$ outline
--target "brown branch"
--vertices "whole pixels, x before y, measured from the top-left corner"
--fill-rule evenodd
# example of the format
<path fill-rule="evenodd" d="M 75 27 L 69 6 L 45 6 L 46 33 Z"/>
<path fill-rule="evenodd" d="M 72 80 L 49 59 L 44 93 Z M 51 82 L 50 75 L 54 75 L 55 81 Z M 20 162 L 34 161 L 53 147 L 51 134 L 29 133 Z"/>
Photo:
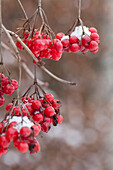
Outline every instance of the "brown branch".
<path fill-rule="evenodd" d="M 26 73 L 33 79 L 34 79 L 34 75 L 33 74 L 26 64 L 25 63 L 23 59 L 21 59 L 21 64 Z M 2 42 L 1 44 L 3 48 L 4 48 L 10 52 L 16 59 L 18 59 L 16 54 L 5 44 Z M 46 87 L 48 87 L 48 83 L 46 82 L 42 82 L 41 80 L 37 79 L 37 83 L 41 86 Z"/>
<path fill-rule="evenodd" d="M 77 83 L 64 80 L 58 77 L 52 73 L 42 65 L 41 64 L 37 59 L 33 53 L 31 51 L 26 45 L 20 38 L 18 35 L 11 31 L 6 29 L 2 24 L 3 30 L 5 28 L 10 35 L 15 37 L 17 40 L 18 42 L 19 40 L 19 42 L 26 50 L 34 60 L 37 64 L 38 67 L 44 71 L 49 75 L 55 79 L 56 80 L 62 83 L 73 85 L 77 85 Z"/>
<path fill-rule="evenodd" d="M 25 19 L 28 20 L 28 17 L 22 4 L 20 0 L 17 0 L 24 14 Z"/>

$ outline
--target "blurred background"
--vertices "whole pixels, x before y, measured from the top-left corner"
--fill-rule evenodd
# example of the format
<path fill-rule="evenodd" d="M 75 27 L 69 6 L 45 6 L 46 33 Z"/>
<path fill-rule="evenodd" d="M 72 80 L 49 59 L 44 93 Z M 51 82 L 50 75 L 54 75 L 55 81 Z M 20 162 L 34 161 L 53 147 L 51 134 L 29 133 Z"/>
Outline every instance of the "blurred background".
<path fill-rule="evenodd" d="M 98 53 L 94 55 L 89 52 L 85 54 L 80 53 L 76 54 L 63 53 L 63 55 L 59 62 L 52 61 L 46 61 L 46 67 L 52 72 L 64 79 L 78 82 L 78 86 L 76 87 L 63 84 L 60 83 L 50 77 L 41 70 L 37 69 L 37 77 L 43 81 L 49 82 L 49 88 L 45 90 L 54 94 L 56 98 L 60 99 L 62 103 L 61 113 L 63 114 L 64 120 L 63 124 L 56 127 L 52 127 L 50 131 L 46 134 L 41 134 L 38 138 L 42 150 L 38 154 L 32 155 L 28 153 L 24 154 L 19 153 L 15 148 L 11 147 L 7 154 L 0 158 L 0 170 L 78 170 L 113 170 L 113 95 L 113 22 L 113 0 L 82 0 L 82 14 L 81 16 L 85 26 L 91 27 L 92 26 L 96 27 L 100 36 L 100 41 L 101 41 Z M 42 6 L 46 13 L 49 21 L 49 24 L 55 33 L 60 32 L 66 32 L 76 19 L 77 15 L 78 0 L 42 0 Z M 3 24 L 10 30 L 16 31 L 16 28 L 21 27 L 23 23 L 23 14 L 16 0 L 2 0 L 2 8 Z M 13 56 L 7 51 L 3 50 L 4 61 L 11 73 L 12 78 L 18 79 L 18 70 L 17 63 Z M 37 0 L 21 0 L 22 3 L 29 17 L 33 14 L 37 7 Z M 32 79 L 22 69 L 21 95 L 31 85 Z M 33 72 L 33 66 L 31 57 L 25 52 L 21 54 L 25 59 L 26 63 Z M 0 119 L 2 119 L 5 107 L 0 109 Z M 4 42 L 10 46 L 8 39 L 3 35 Z M 5 104 L 11 101 L 15 94 L 6 100 Z"/>

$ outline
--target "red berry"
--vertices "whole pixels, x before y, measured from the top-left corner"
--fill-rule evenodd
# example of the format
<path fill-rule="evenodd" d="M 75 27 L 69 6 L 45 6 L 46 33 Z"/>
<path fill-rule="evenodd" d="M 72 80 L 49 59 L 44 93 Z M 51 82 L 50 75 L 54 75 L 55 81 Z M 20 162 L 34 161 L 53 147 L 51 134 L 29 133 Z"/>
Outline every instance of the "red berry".
<path fill-rule="evenodd" d="M 2 79 L 2 86 L 7 86 L 5 85 L 9 84 L 9 82 L 8 77 L 4 76 Z"/>
<path fill-rule="evenodd" d="M 18 82 L 16 80 L 12 79 L 11 82 L 11 83 L 14 87 L 15 90 L 17 90 L 18 86 Z"/>
<path fill-rule="evenodd" d="M 63 46 L 63 48 L 66 48 L 70 46 L 70 44 L 69 39 L 63 39 L 61 42 Z"/>
<path fill-rule="evenodd" d="M 34 111 L 34 109 L 33 109 L 31 104 L 26 104 L 26 108 L 25 109 L 27 108 L 28 111 L 31 115 Z"/>
<path fill-rule="evenodd" d="M 44 122 L 43 121 L 43 115 L 40 113 L 36 113 L 33 117 L 34 120 L 38 123 Z"/>
<path fill-rule="evenodd" d="M 11 128 L 17 125 L 17 123 L 18 122 L 15 121 L 11 122 L 8 126 L 8 128 Z"/>
<path fill-rule="evenodd" d="M 53 39 L 53 45 L 55 49 L 59 52 L 62 52 L 63 48 L 63 46 L 60 40 L 56 39 Z"/>
<path fill-rule="evenodd" d="M 2 132 L 3 128 L 3 123 L 0 122 L 0 134 Z"/>
<path fill-rule="evenodd" d="M 15 90 L 13 85 L 11 84 L 7 84 L 4 88 L 3 90 L 5 94 L 9 95 L 13 94 Z"/>
<path fill-rule="evenodd" d="M 99 40 L 99 35 L 97 33 L 93 33 L 89 36 L 93 39 L 92 40 L 96 41 Z"/>
<path fill-rule="evenodd" d="M 53 106 L 56 110 L 57 109 L 61 106 L 61 102 L 57 99 L 54 99 L 52 102 L 52 108 Z"/>
<path fill-rule="evenodd" d="M 39 102 L 36 98 L 35 100 L 32 101 L 32 108 L 36 110 L 39 110 L 41 106 L 40 100 Z"/>
<path fill-rule="evenodd" d="M 22 108 L 23 117 L 24 116 L 30 117 L 29 116 L 29 115 L 26 109 L 24 108 Z"/>
<path fill-rule="evenodd" d="M 5 137 L 7 136 L 3 135 L 1 136 L 0 137 L 0 146 L 3 147 L 8 147 L 10 143 L 10 141 Z"/>
<path fill-rule="evenodd" d="M 23 47 L 19 42 L 18 40 L 16 44 L 17 46 L 21 51 L 23 48 Z M 22 39 L 21 38 L 21 40 L 22 40 Z"/>
<path fill-rule="evenodd" d="M 89 30 L 91 33 L 97 33 L 97 32 L 96 28 L 92 27 L 90 27 Z"/>
<path fill-rule="evenodd" d="M 82 45 L 87 47 L 87 45 L 88 47 L 91 41 L 91 38 L 87 36 L 84 36 L 82 39 Z"/>
<path fill-rule="evenodd" d="M 98 46 L 97 49 L 96 49 L 92 51 L 90 51 L 94 54 L 98 52 Z"/>
<path fill-rule="evenodd" d="M 16 138 L 17 138 L 18 134 L 17 130 L 11 127 L 7 129 L 6 136 L 9 141 L 11 141 Z"/>
<path fill-rule="evenodd" d="M 20 133 L 24 138 L 28 138 L 26 137 L 30 136 L 31 132 L 31 129 L 28 127 L 22 127 L 20 131 Z"/>
<path fill-rule="evenodd" d="M 23 142 L 19 143 L 17 147 L 19 151 L 19 152 L 23 153 L 27 152 L 28 148 L 28 144 L 26 142 Z"/>
<path fill-rule="evenodd" d="M 93 51 L 93 50 L 97 49 L 98 45 L 99 44 L 95 41 L 91 41 L 89 47 L 88 46 L 89 50 Z"/>
<path fill-rule="evenodd" d="M 46 101 L 49 102 L 47 101 L 52 102 L 54 100 L 54 96 L 50 93 L 46 93 L 45 96 Z"/>
<path fill-rule="evenodd" d="M 15 138 L 13 141 L 13 145 L 16 147 L 18 147 L 19 143 L 22 142 L 21 138 Z"/>
<path fill-rule="evenodd" d="M 37 136 L 41 130 L 40 123 L 37 127 L 37 125 L 33 125 L 31 128 L 34 132 L 34 136 Z"/>
<path fill-rule="evenodd" d="M 2 106 L 5 102 L 5 98 L 1 96 L 0 99 L 0 106 Z"/>
<path fill-rule="evenodd" d="M 51 106 L 47 106 L 49 107 L 45 108 L 44 112 L 45 116 L 50 117 L 55 115 L 55 111 L 53 107 Z"/>
<path fill-rule="evenodd" d="M 50 123 L 46 122 L 43 122 L 41 126 L 41 130 L 47 133 L 49 131 L 51 127 Z"/>
<path fill-rule="evenodd" d="M 40 151 L 40 146 L 37 140 L 36 142 L 29 145 L 30 154 L 32 154 L 36 153 Z"/>
<path fill-rule="evenodd" d="M 81 49 L 80 48 L 78 44 L 77 43 L 73 43 L 70 48 L 72 52 L 76 53 L 77 52 Z"/>
<path fill-rule="evenodd" d="M 58 114 L 56 114 L 56 115 L 58 119 L 58 124 L 61 124 L 63 121 L 63 116 Z"/>
<path fill-rule="evenodd" d="M 57 33 L 56 36 L 57 39 L 61 40 L 63 37 L 64 35 L 65 37 L 65 34 L 61 32 L 62 33 Z"/>
<path fill-rule="evenodd" d="M 14 103 L 8 103 L 6 106 L 6 111 L 9 111 L 11 107 L 13 104 Z"/>
<path fill-rule="evenodd" d="M 75 36 L 70 36 L 69 40 L 71 44 L 76 43 L 80 42 L 79 41 L 79 39 Z"/>

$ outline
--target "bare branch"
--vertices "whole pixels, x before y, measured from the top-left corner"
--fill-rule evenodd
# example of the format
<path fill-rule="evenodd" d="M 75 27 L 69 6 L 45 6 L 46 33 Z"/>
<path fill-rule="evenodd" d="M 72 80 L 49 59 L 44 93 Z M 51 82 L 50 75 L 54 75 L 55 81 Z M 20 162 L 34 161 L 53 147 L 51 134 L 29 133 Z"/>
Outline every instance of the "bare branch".
<path fill-rule="evenodd" d="M 3 29 L 5 28 L 5 29 L 10 35 L 14 36 L 17 40 L 18 42 L 19 40 L 19 42 L 26 50 L 34 60 L 37 64 L 38 67 L 44 71 L 49 75 L 58 81 L 62 83 L 73 85 L 77 85 L 77 83 L 64 80 L 56 76 L 47 69 L 42 65 L 41 64 L 37 59 L 33 53 L 31 51 L 26 45 L 20 38 L 18 35 L 11 31 L 6 29 L 6 28 L 2 25 Z"/>
<path fill-rule="evenodd" d="M 34 79 L 34 76 L 30 69 L 28 67 L 23 60 L 22 58 L 21 60 L 21 64 L 26 73 L 33 79 Z M 3 48 L 4 48 L 10 52 L 16 59 L 18 59 L 16 54 L 5 44 L 2 42 L 1 44 Z M 41 80 L 37 79 L 37 83 L 41 86 L 46 87 L 48 87 L 48 83 L 46 82 L 42 82 Z"/>
<path fill-rule="evenodd" d="M 17 0 L 24 14 L 25 19 L 28 20 L 28 17 L 22 4 L 20 0 Z"/>

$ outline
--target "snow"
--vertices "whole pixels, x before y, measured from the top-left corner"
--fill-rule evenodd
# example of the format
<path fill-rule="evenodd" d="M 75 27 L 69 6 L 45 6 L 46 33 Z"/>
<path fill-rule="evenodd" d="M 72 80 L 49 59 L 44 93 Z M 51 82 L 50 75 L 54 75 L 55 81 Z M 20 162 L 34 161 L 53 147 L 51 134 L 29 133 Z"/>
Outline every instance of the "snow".
<path fill-rule="evenodd" d="M 17 122 L 17 125 L 12 128 L 14 128 L 18 130 L 16 131 L 20 132 L 20 129 L 23 127 L 27 127 L 31 128 L 32 125 L 35 125 L 27 118 L 29 117 L 25 116 L 24 115 L 23 120 L 22 122 L 22 117 L 14 116 L 12 118 L 9 116 L 6 118 L 9 119 L 9 123 L 14 122 L 14 121 Z M 6 124 L 7 126 L 7 121 Z"/>
<path fill-rule="evenodd" d="M 80 26 L 76 26 L 74 31 L 72 32 L 70 36 L 75 36 L 80 40 L 81 40 L 83 32 L 81 24 Z M 90 36 L 91 34 L 92 33 L 88 30 L 89 28 L 85 26 L 83 26 L 84 32 L 86 35 Z M 61 41 L 65 39 L 69 39 L 69 37 L 67 34 L 65 37 L 64 35 L 62 39 L 61 40 Z M 85 36 L 84 34 L 83 37 Z"/>

